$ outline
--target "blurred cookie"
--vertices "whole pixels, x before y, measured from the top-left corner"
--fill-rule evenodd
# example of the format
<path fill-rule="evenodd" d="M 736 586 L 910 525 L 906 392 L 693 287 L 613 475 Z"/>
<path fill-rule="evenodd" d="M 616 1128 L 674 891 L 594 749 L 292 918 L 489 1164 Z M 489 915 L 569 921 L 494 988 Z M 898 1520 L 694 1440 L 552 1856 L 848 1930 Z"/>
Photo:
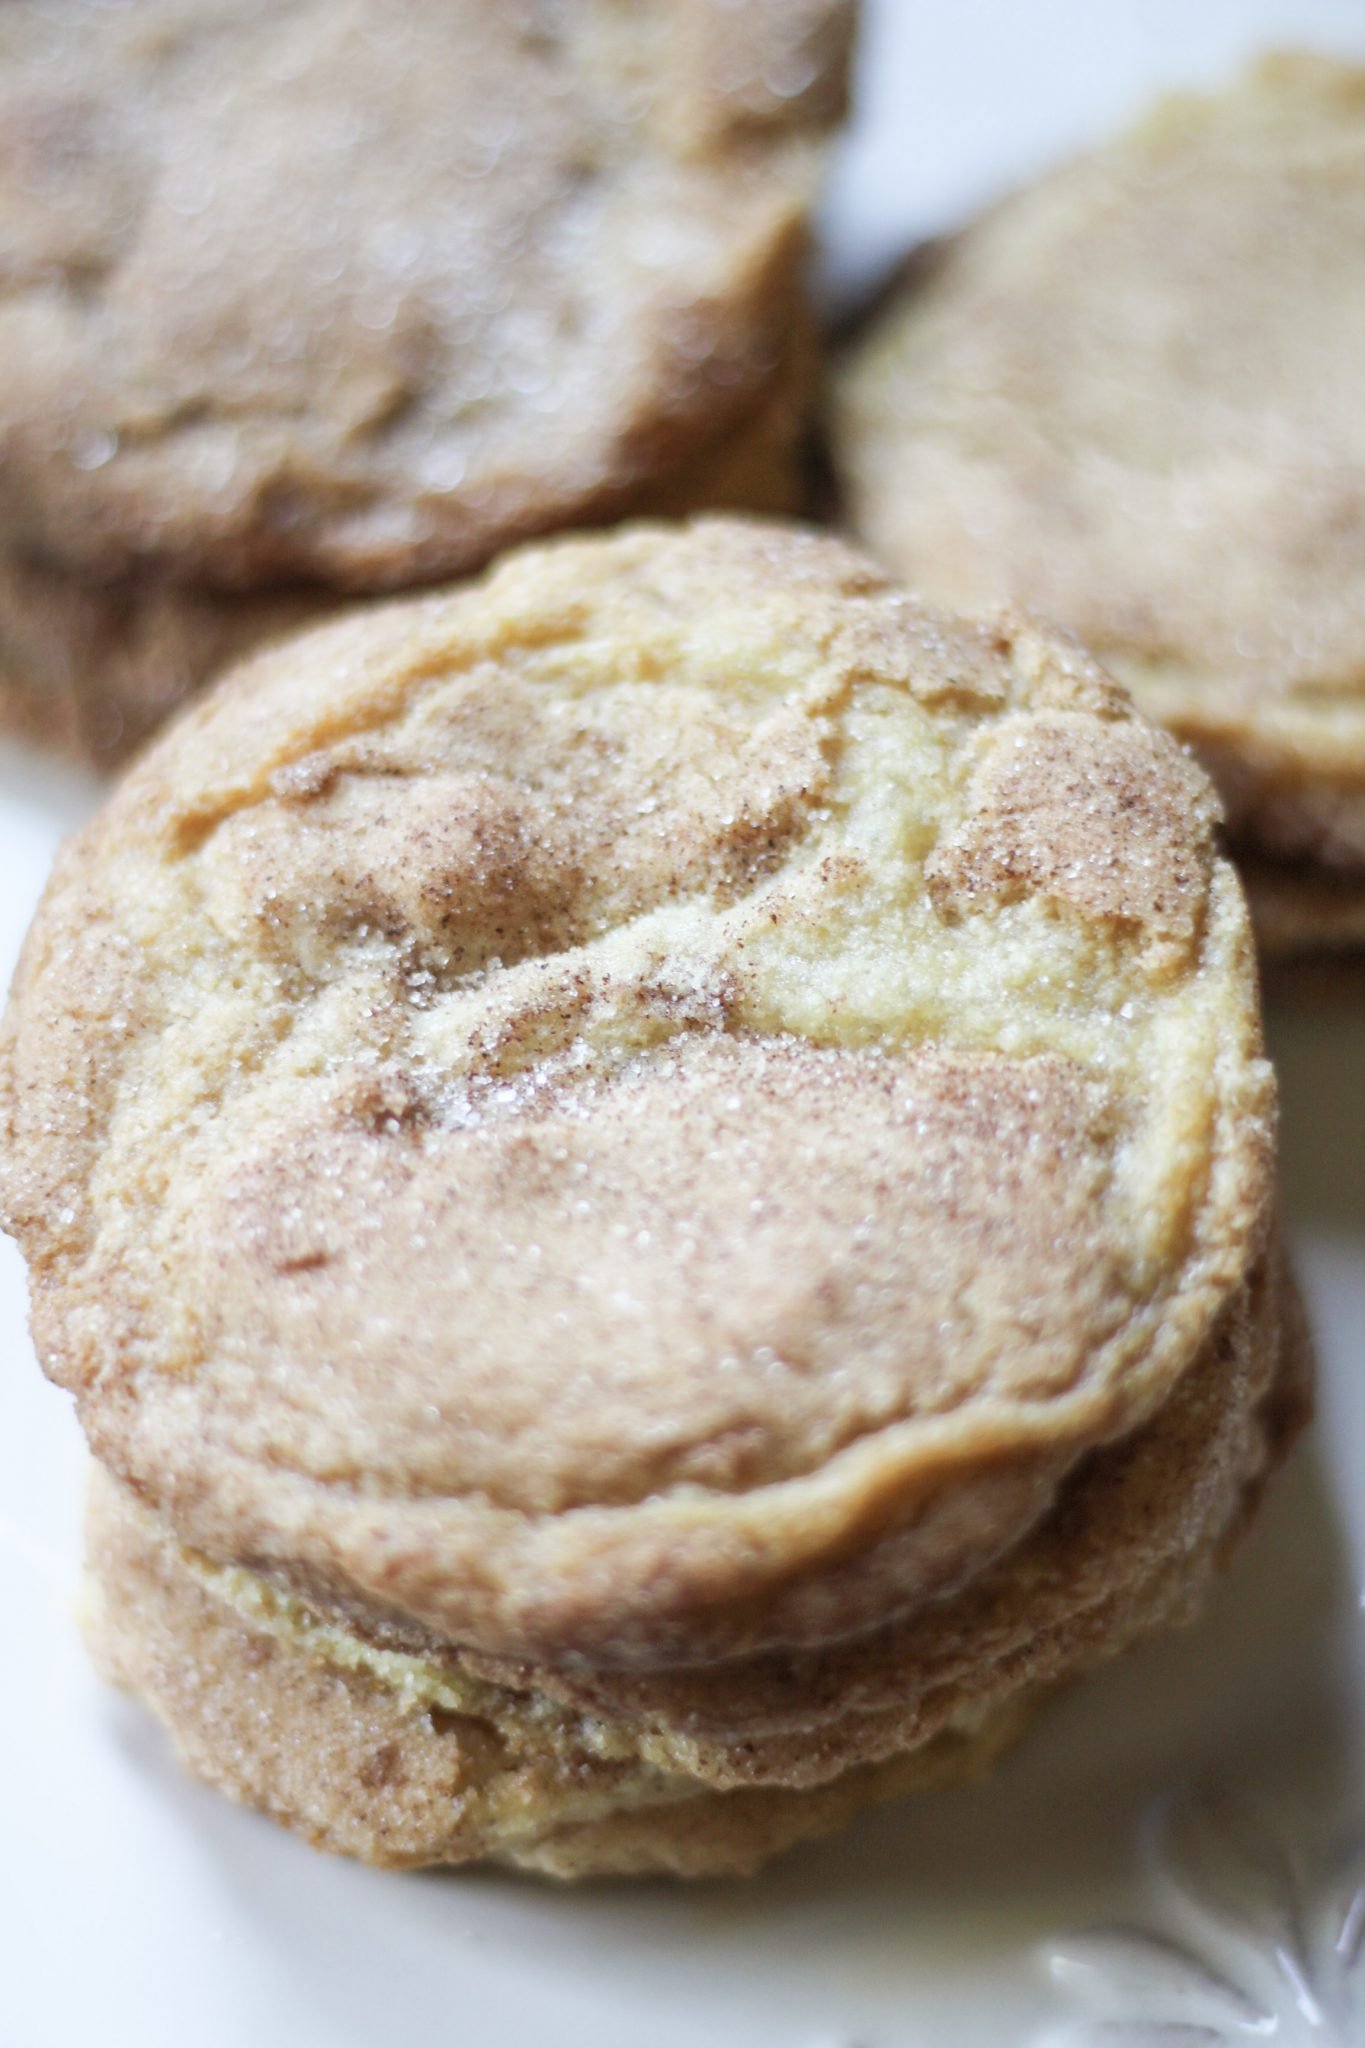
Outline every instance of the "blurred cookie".
<path fill-rule="evenodd" d="M 1358 365 L 1365 314 L 1365 70 L 1307 56 L 1269 59 L 1222 97 L 1170 99 L 1132 134 L 1010 200 L 951 242 L 854 347 L 838 383 L 836 446 L 851 522 L 889 564 L 932 599 L 965 607 L 1010 600 L 1067 623 L 1131 689 L 1142 706 L 1195 746 L 1221 786 L 1235 844 L 1262 865 L 1285 869 L 1264 927 L 1270 944 L 1354 943 L 1365 919 L 1365 412 Z M 1294 894 L 1305 904 L 1301 920 L 1283 914 Z"/>
<path fill-rule="evenodd" d="M 1274 1085 L 1261 1050 L 1248 922 L 1204 775 L 1067 640 L 1021 623 L 972 624 L 919 607 L 855 552 L 797 530 L 717 520 L 524 550 L 480 583 L 351 616 L 257 657 L 175 726 L 63 856 L 27 944 L 0 1041 L 0 1192 L 31 1267 L 35 1342 L 118 1484 L 95 1521 L 102 1656 L 165 1717 L 193 1768 L 335 1847 L 398 1862 L 495 1855 L 555 1870 L 740 1867 L 908 1781 L 981 1763 L 1045 1685 L 1191 1608 L 1300 1411 L 1305 1347 L 1270 1238 Z"/>
<path fill-rule="evenodd" d="M 1343 970 L 1349 974 L 1354 964 L 1347 956 L 1365 947 L 1365 886 L 1360 886 L 1349 872 L 1336 873 L 1317 864 L 1242 857 L 1239 866 L 1260 947 L 1269 959 L 1282 958 L 1289 973 L 1302 972 L 1309 964 L 1305 956 L 1315 952 L 1337 953 Z"/>
<path fill-rule="evenodd" d="M 802 278 L 806 216 L 827 135 L 842 108 L 853 0 L 723 4 L 436 0 L 394 11 L 369 0 L 163 0 L 123 9 L 77 0 L 15 0 L 0 22 L 0 716 L 101 759 L 123 753 L 224 656 L 341 594 L 409 586 L 477 565 L 517 536 L 646 509 L 671 512 L 711 503 L 794 510 L 813 358 Z"/>

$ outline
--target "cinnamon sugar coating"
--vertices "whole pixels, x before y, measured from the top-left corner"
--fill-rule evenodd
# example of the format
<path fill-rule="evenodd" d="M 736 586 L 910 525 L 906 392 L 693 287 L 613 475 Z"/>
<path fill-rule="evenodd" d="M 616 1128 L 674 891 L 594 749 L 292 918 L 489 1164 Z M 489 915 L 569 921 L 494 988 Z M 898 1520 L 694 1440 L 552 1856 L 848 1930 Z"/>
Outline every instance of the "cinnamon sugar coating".
<path fill-rule="evenodd" d="M 888 306 L 842 368 L 837 400 L 838 455 L 852 524 L 890 565 L 930 599 L 967 608 L 1012 601 L 1065 623 L 1132 689 L 1142 707 L 1193 744 L 1220 786 L 1234 840 L 1258 863 L 1287 869 L 1264 924 L 1267 944 L 1352 943 L 1365 916 L 1365 428 L 1358 369 L 1365 280 L 1365 70 L 1322 57 L 1269 58 L 1220 97 L 1169 99 L 1132 133 L 1020 193 L 948 243 Z M 1288 913 L 1296 872 L 1316 872 L 1338 905 L 1354 897 L 1355 914 Z"/>
<path fill-rule="evenodd" d="M 101 1475 L 90 1501 L 88 1638 L 104 1674 L 143 1695 L 166 1724 L 182 1760 L 198 1775 L 327 1848 L 389 1866 L 492 1858 L 558 1878 L 661 1872 L 681 1877 L 750 1872 L 794 1842 L 838 1828 L 866 1805 L 988 1770 L 1057 1679 L 1122 1650 L 1142 1632 L 1187 1621 L 1306 1413 L 1309 1361 L 1303 1321 L 1287 1274 L 1272 1261 L 1240 1301 L 1155 1422 L 1087 1462 L 1067 1484 L 1056 1514 L 962 1594 L 909 1621 L 824 1650 L 648 1676 L 494 1666 L 401 1624 L 316 1614 L 266 1581 L 186 1555 L 129 1496 Z"/>
<path fill-rule="evenodd" d="M 1072 643 L 1017 619 L 972 624 L 924 609 L 844 546 L 798 530 L 713 520 L 523 550 L 478 583 L 351 617 L 255 658 L 153 748 L 61 860 L 27 945 L 0 1040 L 0 1195 L 32 1268 L 35 1339 L 48 1372 L 75 1393 L 95 1454 L 145 1502 L 177 1585 L 176 1545 L 334 1627 L 426 1659 L 446 1645 L 465 1677 L 671 1730 L 667 1775 L 704 1779 L 708 1711 L 735 1768 L 768 1717 L 770 1785 L 806 1786 L 922 1746 L 934 1729 L 895 1706 L 877 1723 L 870 1675 L 845 1746 L 842 1662 L 893 1640 L 895 1686 L 914 1646 L 1058 1527 L 1087 1463 L 1154 1428 L 1201 1384 L 1241 1448 L 1208 1477 L 1176 1481 L 1159 1517 L 1183 1566 L 1122 1582 L 1109 1625 L 1063 1637 L 1046 1679 L 1187 1602 L 1283 1433 L 1265 1419 L 1291 1352 L 1268 1262 L 1275 1095 L 1261 1050 L 1247 913 L 1214 840 L 1217 807 L 1205 778 Z M 992 1709 L 1025 1682 L 1017 1654 L 999 1673 L 966 1629 Z M 1022 1631 L 1042 1636 L 1041 1577 L 1021 1565 Z M 784 1703 L 761 1705 L 770 1658 Z"/>
<path fill-rule="evenodd" d="M 711 504 L 794 510 L 812 358 L 802 279 L 805 224 L 826 137 L 843 108 L 852 0 L 732 7 L 719 0 L 650 0 L 638 6 L 430 0 L 396 11 L 369 0 L 157 0 L 130 10 L 74 0 L 16 0 L 0 27 L 0 706 L 10 721 L 104 759 L 127 752 L 168 706 L 234 652 L 279 630 L 280 603 L 322 611 L 342 593 L 411 586 L 478 565 L 512 539 L 553 528 Z"/>

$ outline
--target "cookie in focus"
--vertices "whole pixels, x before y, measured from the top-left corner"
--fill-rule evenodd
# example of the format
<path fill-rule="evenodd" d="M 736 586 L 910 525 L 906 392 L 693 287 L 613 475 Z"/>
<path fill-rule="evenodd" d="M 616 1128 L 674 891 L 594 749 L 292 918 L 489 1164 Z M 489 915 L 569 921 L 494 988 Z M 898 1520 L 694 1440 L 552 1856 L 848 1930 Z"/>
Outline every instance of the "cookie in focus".
<path fill-rule="evenodd" d="M 35 1342 L 48 1373 L 73 1391 L 102 1474 L 90 1531 L 102 1662 L 152 1704 L 193 1770 L 325 1845 L 386 1863 L 499 1859 L 555 1873 L 743 1870 L 875 1799 L 989 1762 L 1046 1687 L 1194 1610 L 1305 1409 L 1307 1344 L 1273 1233 L 1274 1082 L 1262 1052 L 1250 928 L 1205 776 L 1071 641 L 1019 620 L 965 621 L 920 606 L 857 552 L 800 530 L 718 519 L 530 548 L 452 592 L 360 613 L 258 656 L 163 737 L 62 857 L 27 943 L 0 1040 L 0 1194 L 31 1269 Z"/>

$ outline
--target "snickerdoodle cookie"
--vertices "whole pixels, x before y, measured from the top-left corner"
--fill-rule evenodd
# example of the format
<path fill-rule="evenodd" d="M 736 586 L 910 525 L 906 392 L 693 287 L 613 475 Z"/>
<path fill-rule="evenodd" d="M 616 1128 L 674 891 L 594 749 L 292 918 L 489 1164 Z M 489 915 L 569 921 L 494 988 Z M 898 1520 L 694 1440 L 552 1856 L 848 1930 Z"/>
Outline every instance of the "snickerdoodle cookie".
<path fill-rule="evenodd" d="M 742 1868 L 876 1796 L 988 1759 L 1042 1687 L 1193 1606 L 1301 1408 L 1305 1348 L 1270 1232 L 1274 1088 L 1261 1048 L 1249 927 L 1203 773 L 1070 642 L 1017 620 L 977 625 L 924 609 L 843 545 L 798 530 L 715 520 L 524 550 L 479 583 L 345 619 L 257 656 L 170 731 L 63 855 L 28 941 L 0 1042 L 0 1193 L 31 1267 L 35 1341 L 108 1471 L 91 1522 L 102 1657 L 164 1717 L 192 1768 L 327 1844 L 387 1862 L 499 1857 L 555 1871 Z"/>
<path fill-rule="evenodd" d="M 853 0 L 644 0 L 626 9 L 607 0 L 424 0 L 396 9 L 372 0 L 156 0 L 115 8 L 83 0 L 12 0 L 0 19 L 0 716 L 99 759 L 118 756 L 224 657 L 342 594 L 409 586 L 476 566 L 511 539 L 556 527 L 714 504 L 794 510 L 812 354 L 803 288 L 804 225 L 825 141 L 842 108 Z"/>
<path fill-rule="evenodd" d="M 1067 623 L 1131 689 L 1142 706 L 1196 746 L 1218 781 L 1272 945 L 1365 941 L 1365 390 L 1360 371 L 1365 315 L 1365 70 L 1307 56 L 1269 59 L 1222 97 L 1170 99 L 1132 134 L 1018 195 L 954 240 L 889 305 L 844 368 L 836 407 L 838 454 L 851 522 L 890 565 L 933 600 L 967 607 L 1010 600 Z"/>

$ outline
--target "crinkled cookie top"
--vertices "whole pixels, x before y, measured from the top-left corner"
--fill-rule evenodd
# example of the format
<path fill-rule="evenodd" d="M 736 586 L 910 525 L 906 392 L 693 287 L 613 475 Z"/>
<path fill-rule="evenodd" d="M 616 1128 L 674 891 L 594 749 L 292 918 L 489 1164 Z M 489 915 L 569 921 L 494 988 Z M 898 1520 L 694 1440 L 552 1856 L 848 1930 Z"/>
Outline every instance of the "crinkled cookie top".
<path fill-rule="evenodd" d="M 35 1336 L 49 1372 L 76 1391 L 94 1448 L 201 1549 L 416 1616 L 458 1640 L 521 1656 L 674 1663 L 847 1634 L 960 1583 L 1030 1527 L 1082 1452 L 1151 1416 L 1190 1366 L 1262 1247 L 1273 1114 L 1240 892 L 1212 844 L 1217 808 L 1204 775 L 1067 640 L 1017 620 L 975 625 L 924 609 L 843 545 L 797 531 L 716 519 L 523 551 L 482 582 L 349 618 L 257 657 L 167 735 L 62 857 L 20 966 L 0 1052 L 3 1207 L 33 1266 Z"/>

